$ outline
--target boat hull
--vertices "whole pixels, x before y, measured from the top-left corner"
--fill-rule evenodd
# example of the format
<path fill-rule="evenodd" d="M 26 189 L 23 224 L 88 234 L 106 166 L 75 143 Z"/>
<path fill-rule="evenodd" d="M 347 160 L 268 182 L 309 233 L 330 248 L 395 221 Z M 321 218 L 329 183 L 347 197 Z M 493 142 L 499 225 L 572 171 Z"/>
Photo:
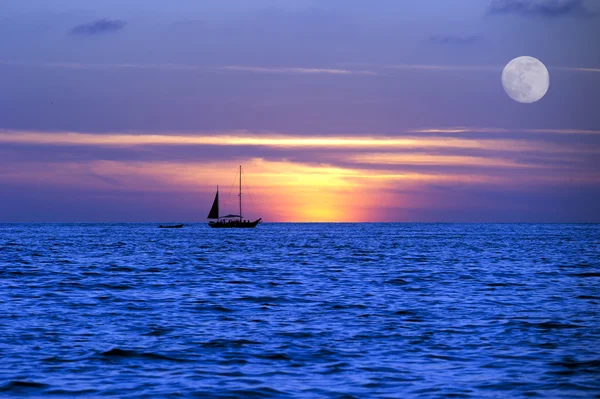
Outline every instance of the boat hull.
<path fill-rule="evenodd" d="M 178 224 L 180 225 L 163 225 L 157 226 L 160 228 L 182 228 L 183 226 L 183 224 Z"/>
<path fill-rule="evenodd" d="M 215 222 L 209 222 L 208 225 L 212 228 L 254 228 L 260 223 L 262 219 L 260 217 L 258 220 L 251 222 L 244 223 L 244 222 L 237 221 L 233 221 L 221 223 Z"/>

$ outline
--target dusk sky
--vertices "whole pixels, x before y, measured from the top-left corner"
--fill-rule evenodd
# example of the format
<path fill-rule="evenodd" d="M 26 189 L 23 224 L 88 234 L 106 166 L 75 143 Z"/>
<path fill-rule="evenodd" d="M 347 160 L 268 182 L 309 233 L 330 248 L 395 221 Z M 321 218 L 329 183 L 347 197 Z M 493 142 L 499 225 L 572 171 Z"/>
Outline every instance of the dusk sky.
<path fill-rule="evenodd" d="M 236 210 L 236 188 L 231 189 L 239 164 L 244 166 L 246 218 L 279 221 L 600 222 L 600 0 L 188 0 L 2 0 L 0 8 L 0 222 L 92 222 L 205 221 L 218 184 L 225 212 Z M 502 68 L 515 57 L 527 55 L 540 59 L 550 71 L 550 89 L 540 101 L 530 104 L 517 103 L 505 93 L 501 81 Z"/>

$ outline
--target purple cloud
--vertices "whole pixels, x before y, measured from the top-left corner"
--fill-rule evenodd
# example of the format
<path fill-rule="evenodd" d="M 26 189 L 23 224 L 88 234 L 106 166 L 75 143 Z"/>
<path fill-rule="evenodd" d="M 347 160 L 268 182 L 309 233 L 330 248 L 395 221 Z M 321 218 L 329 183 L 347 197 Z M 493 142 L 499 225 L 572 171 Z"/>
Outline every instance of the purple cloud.
<path fill-rule="evenodd" d="M 89 23 L 76 26 L 69 31 L 69 34 L 75 36 L 94 36 L 109 33 L 114 33 L 124 29 L 127 23 L 125 21 L 117 20 L 112 20 L 105 18 Z"/>
<path fill-rule="evenodd" d="M 592 11 L 585 7 L 582 0 L 492 0 L 489 9 L 489 14 L 519 14 L 529 16 L 539 16 L 554 17 L 570 15 L 587 16 L 593 15 Z"/>

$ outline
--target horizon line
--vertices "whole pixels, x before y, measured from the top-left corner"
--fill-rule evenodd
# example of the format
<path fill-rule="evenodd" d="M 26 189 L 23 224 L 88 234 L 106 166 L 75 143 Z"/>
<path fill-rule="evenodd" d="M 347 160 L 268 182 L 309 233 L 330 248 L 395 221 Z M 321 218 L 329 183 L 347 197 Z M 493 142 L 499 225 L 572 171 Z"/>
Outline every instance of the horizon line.
<path fill-rule="evenodd" d="M 572 222 L 539 222 L 525 221 L 513 222 L 491 221 L 484 222 L 468 221 L 455 221 L 451 222 L 437 221 L 271 221 L 269 222 L 261 221 L 260 224 L 547 224 L 551 225 L 558 224 L 600 224 L 600 221 Z M 25 222 L 10 222 L 0 221 L 0 225 L 7 224 L 148 224 L 171 223 L 179 223 L 196 225 L 203 224 L 208 225 L 208 222 L 184 222 L 164 221 L 146 222 L 119 222 L 115 221 L 109 222 L 99 222 L 83 221 L 69 222 L 65 221 L 57 222 L 37 222 L 33 221 Z"/>

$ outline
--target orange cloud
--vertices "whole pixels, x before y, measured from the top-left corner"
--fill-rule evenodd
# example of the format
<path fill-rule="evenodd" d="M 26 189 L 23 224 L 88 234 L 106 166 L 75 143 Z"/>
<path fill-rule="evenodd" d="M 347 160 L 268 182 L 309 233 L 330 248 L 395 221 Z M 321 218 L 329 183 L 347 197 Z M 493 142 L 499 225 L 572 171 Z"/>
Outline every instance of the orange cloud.
<path fill-rule="evenodd" d="M 0 143 L 84 146 L 127 147 L 142 145 L 182 146 L 199 145 L 226 146 L 258 146 L 274 148 L 296 148 L 307 151 L 316 148 L 348 150 L 330 154 L 325 165 L 257 158 L 238 159 L 234 165 L 228 161 L 188 162 L 95 160 L 76 162 L 27 162 L 3 165 L 0 169 L 0 182 L 19 182 L 34 185 L 42 183 L 68 188 L 87 189 L 113 193 L 125 192 L 164 193 L 195 193 L 206 202 L 190 204 L 202 219 L 210 206 L 212 191 L 219 185 L 225 212 L 235 211 L 237 204 L 235 175 L 239 161 L 244 167 L 244 192 L 245 217 L 259 216 L 271 221 L 372 221 L 382 209 L 406 209 L 418 207 L 426 201 L 434 202 L 443 200 L 423 194 L 431 186 L 456 187 L 460 185 L 527 186 L 533 184 L 549 184 L 577 182 L 592 183 L 600 181 L 600 177 L 593 171 L 571 167 L 574 157 L 564 153 L 580 151 L 555 144 L 528 140 L 459 138 L 437 135 L 449 130 L 424 131 L 436 135 L 432 137 L 329 137 L 256 134 L 240 131 L 220 135 L 100 134 L 57 132 L 26 132 L 0 131 Z M 561 161 L 550 166 L 517 160 L 519 151 L 530 151 L 545 162 L 556 159 Z M 453 155 L 454 150 L 484 150 L 482 155 L 464 155 L 465 151 Z M 460 134 L 468 128 L 457 128 L 452 131 Z M 497 151 L 506 151 L 511 155 L 497 155 Z M 459 170 L 449 166 L 465 166 Z M 510 173 L 511 169 L 518 169 L 518 173 Z"/>
<path fill-rule="evenodd" d="M 244 207 L 250 215 L 261 216 L 270 221 L 358 221 L 371 219 L 370 210 L 409 204 L 406 198 L 393 193 L 394 187 L 400 186 L 408 190 L 426 183 L 443 182 L 483 183 L 493 181 L 483 176 L 435 174 L 343 168 L 332 165 L 310 165 L 288 162 L 275 162 L 262 159 L 244 160 Z M 81 163 L 60 163 L 50 166 L 40 163 L 33 163 L 24 168 L 18 166 L 0 174 L 0 180 L 34 184 L 44 183 L 60 187 L 73 187 L 118 193 L 127 191 L 146 192 L 197 192 L 205 197 L 219 185 L 224 209 L 237 210 L 237 181 L 235 177 L 237 165 L 225 162 L 193 163 L 92 161 Z M 210 198 L 205 205 L 206 209 L 199 206 L 198 211 L 203 217 L 210 204 Z"/>
<path fill-rule="evenodd" d="M 332 137 L 277 135 L 277 134 L 259 135 L 244 131 L 234 131 L 227 134 L 200 135 L 162 134 L 100 134 L 65 132 L 30 132 L 24 131 L 12 132 L 0 130 L 0 142 L 45 145 L 127 146 L 148 145 L 200 145 L 223 146 L 257 146 L 283 148 L 308 148 L 315 147 L 326 148 L 359 149 L 379 148 L 384 149 L 420 149 L 429 148 L 452 149 L 473 149 L 507 151 L 537 151 L 564 152 L 566 148 L 550 143 L 527 140 L 501 139 L 469 139 L 449 137 L 392 137 L 388 136 Z M 423 130 L 417 132 L 447 132 L 437 130 L 427 131 Z M 463 132 L 457 130 L 453 132 Z"/>

